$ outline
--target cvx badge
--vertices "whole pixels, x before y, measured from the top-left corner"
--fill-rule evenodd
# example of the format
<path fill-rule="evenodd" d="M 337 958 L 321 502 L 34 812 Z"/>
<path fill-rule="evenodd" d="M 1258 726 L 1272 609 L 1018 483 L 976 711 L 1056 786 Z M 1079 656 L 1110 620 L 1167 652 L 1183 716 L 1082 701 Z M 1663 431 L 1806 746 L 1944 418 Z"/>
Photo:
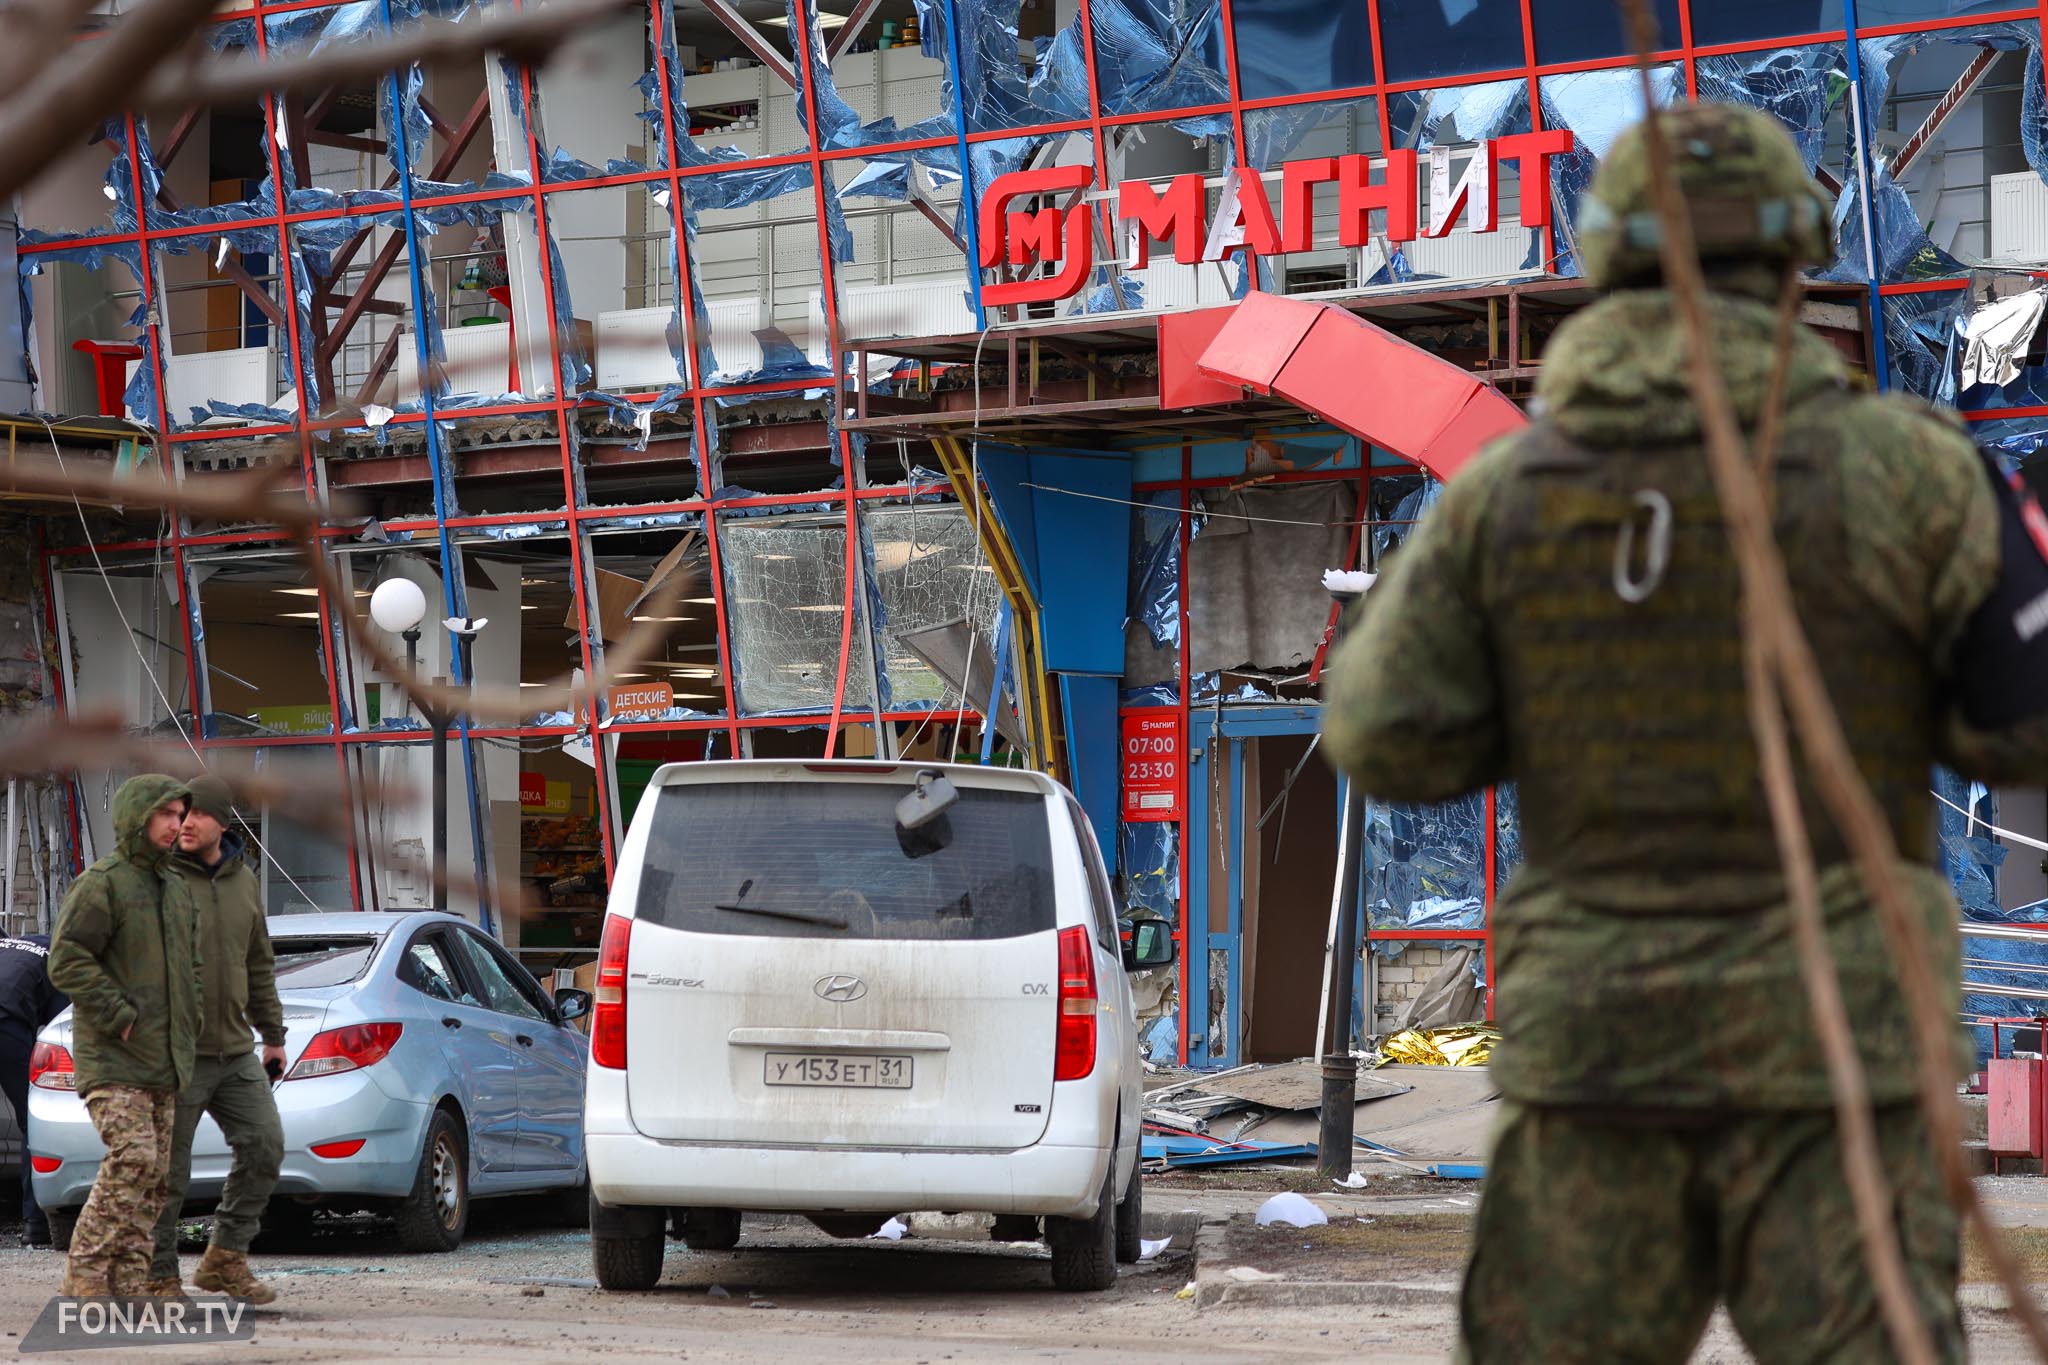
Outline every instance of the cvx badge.
<path fill-rule="evenodd" d="M 814 991 L 819 997 L 832 1003 L 845 1004 L 860 1000 L 867 994 L 868 987 L 859 977 L 842 974 L 835 974 L 819 978 L 814 985 Z"/>

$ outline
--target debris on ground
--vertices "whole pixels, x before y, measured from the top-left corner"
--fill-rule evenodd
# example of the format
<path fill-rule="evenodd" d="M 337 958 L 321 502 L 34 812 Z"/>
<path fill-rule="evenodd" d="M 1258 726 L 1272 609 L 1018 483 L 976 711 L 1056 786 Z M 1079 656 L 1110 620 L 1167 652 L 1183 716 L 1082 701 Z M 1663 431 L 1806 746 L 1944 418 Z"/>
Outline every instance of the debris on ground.
<path fill-rule="evenodd" d="M 1171 1243 L 1171 1237 L 1154 1240 L 1141 1238 L 1139 1261 L 1144 1262 L 1152 1260 L 1162 1253 Z"/>
<path fill-rule="evenodd" d="M 1499 1028 L 1490 1024 L 1468 1024 L 1444 1028 L 1402 1031 L 1388 1038 L 1379 1049 L 1384 1064 L 1394 1062 L 1416 1065 L 1466 1067 L 1486 1065 L 1501 1036 Z"/>
<path fill-rule="evenodd" d="M 1257 1210 L 1256 1221 L 1259 1226 L 1285 1225 L 1298 1228 L 1325 1225 L 1329 1222 L 1327 1215 L 1316 1205 L 1301 1195 L 1293 1193 L 1281 1193 L 1270 1198 Z"/>
<path fill-rule="evenodd" d="M 1365 1056 L 1355 1088 L 1354 1138 L 1359 1162 L 1441 1179 L 1481 1179 L 1499 1096 L 1484 1062 L 1498 1033 L 1491 1025 L 1461 1025 L 1393 1036 Z M 1142 1151 L 1148 1171 L 1266 1163 L 1307 1164 L 1318 1156 L 1322 1083 L 1320 1063 L 1306 1059 L 1288 1063 L 1258 1064 L 1215 1073 L 1193 1074 L 1147 1093 Z M 1427 1063 L 1389 1060 L 1396 1050 L 1403 1056 L 1432 1055 L 1442 1060 Z"/>
<path fill-rule="evenodd" d="M 898 1218 L 892 1216 L 876 1231 L 868 1235 L 868 1240 L 901 1240 L 910 1229 Z"/>

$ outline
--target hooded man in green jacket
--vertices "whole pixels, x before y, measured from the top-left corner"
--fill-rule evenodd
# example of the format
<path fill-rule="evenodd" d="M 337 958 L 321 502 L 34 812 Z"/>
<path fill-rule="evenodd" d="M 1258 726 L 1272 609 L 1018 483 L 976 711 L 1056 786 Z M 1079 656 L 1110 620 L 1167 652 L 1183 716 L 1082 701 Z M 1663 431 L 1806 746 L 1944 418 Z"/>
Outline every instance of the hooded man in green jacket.
<path fill-rule="evenodd" d="M 222 1189 L 209 1246 L 192 1282 L 201 1289 L 263 1304 L 275 1300 L 275 1290 L 253 1276 L 246 1259 L 280 1169 L 284 1138 L 267 1067 L 282 1073 L 286 1032 L 275 983 L 273 954 L 256 876 L 243 859 L 244 839 L 233 828 L 232 792 L 223 780 L 209 775 L 195 779 L 171 868 L 193 897 L 204 964 L 205 1007 L 201 1016 L 194 1078 L 178 1096 L 166 1200 L 156 1222 L 150 1293 L 180 1293 L 177 1227 L 190 1177 L 193 1140 L 202 1116 L 212 1114 L 234 1154 L 231 1169 Z M 254 1034 L 262 1038 L 261 1058 L 257 1055 Z"/>
<path fill-rule="evenodd" d="M 71 1296 L 131 1295 L 146 1292 L 151 1252 L 151 1230 L 165 1199 L 177 1093 L 193 1079 L 202 996 L 201 968 L 189 889 L 168 867 L 185 815 L 189 789 L 172 777 L 146 773 L 122 784 L 111 806 L 118 851 L 95 862 L 71 885 L 59 913 L 48 961 L 50 982 L 73 999 L 73 1052 L 77 1088 L 106 1150 L 72 1238 L 63 1293 Z"/>

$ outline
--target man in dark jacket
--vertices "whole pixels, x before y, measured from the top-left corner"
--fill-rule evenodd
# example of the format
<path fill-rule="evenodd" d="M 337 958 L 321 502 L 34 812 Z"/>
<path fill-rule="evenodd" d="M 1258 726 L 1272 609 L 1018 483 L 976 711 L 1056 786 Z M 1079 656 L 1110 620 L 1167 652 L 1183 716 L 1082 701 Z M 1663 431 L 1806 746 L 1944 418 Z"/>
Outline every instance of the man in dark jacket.
<path fill-rule="evenodd" d="M 65 1007 L 67 998 L 50 983 L 47 970 L 48 936 L 34 935 L 0 939 L 0 1086 L 12 1108 L 22 1142 L 21 1186 L 25 1245 L 46 1248 L 51 1242 L 49 1227 L 33 1191 L 27 1144 L 27 1095 L 30 1060 L 37 1032 Z"/>
<path fill-rule="evenodd" d="M 190 1177 L 193 1140 L 202 1115 L 212 1114 L 234 1154 L 221 1194 L 210 1243 L 192 1282 L 201 1289 L 265 1304 L 275 1300 L 275 1292 L 251 1273 L 246 1258 L 278 1175 L 283 1153 L 282 1129 L 266 1066 L 282 1071 L 286 1035 L 274 975 L 274 961 L 256 876 L 243 860 L 243 837 L 233 829 L 232 793 L 222 779 L 204 775 L 190 784 L 191 799 L 171 866 L 191 892 L 204 964 L 204 999 L 193 1080 L 178 1096 L 166 1200 L 156 1222 L 150 1292 L 177 1295 L 180 1291 L 177 1226 Z M 254 1034 L 262 1039 L 261 1059 L 256 1055 Z"/>
<path fill-rule="evenodd" d="M 61 907 L 49 959 L 50 981 L 73 1000 L 73 1049 L 77 1088 L 106 1150 L 74 1232 L 63 1293 L 72 1296 L 140 1294 L 148 1284 L 152 1229 L 165 1198 L 177 1093 L 193 1080 L 202 986 L 191 893 L 168 865 L 184 819 L 189 790 L 173 777 L 147 773 L 124 782 L 112 801 L 118 851 L 94 863 L 74 882 Z"/>

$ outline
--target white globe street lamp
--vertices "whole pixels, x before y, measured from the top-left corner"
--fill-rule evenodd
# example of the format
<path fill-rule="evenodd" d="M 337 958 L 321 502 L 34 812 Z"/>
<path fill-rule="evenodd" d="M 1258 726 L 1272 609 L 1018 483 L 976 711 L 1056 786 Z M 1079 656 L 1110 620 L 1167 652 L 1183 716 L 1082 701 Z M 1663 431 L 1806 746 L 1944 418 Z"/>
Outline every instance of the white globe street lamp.
<path fill-rule="evenodd" d="M 381 629 L 396 634 L 412 633 L 417 639 L 417 630 L 425 615 L 427 604 L 425 594 L 419 585 L 408 578 L 398 577 L 386 580 L 372 592 L 369 608 L 372 618 Z"/>

